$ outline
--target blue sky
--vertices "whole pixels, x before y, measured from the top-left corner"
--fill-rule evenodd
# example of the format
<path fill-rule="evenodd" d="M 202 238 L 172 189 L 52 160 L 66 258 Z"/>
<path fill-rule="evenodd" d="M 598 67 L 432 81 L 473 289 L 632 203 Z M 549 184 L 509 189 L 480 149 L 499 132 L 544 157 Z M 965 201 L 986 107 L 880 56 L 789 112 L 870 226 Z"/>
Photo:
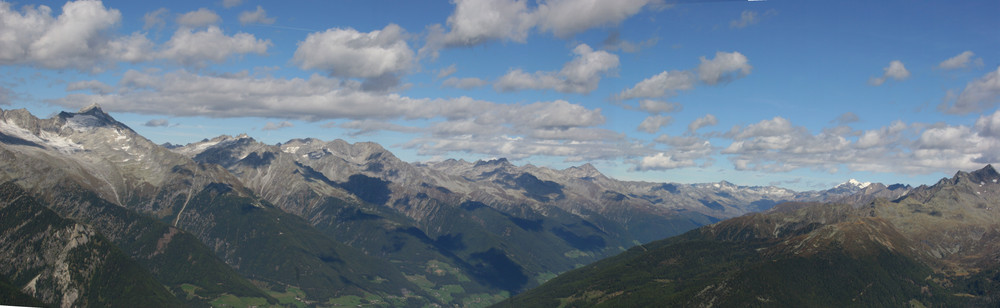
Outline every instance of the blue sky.
<path fill-rule="evenodd" d="M 1000 160 L 1000 4 L 996 1 L 602 1 L 594 0 L 510 1 L 223 1 L 69 1 L 0 2 L 0 109 L 25 108 L 42 117 L 99 103 L 107 112 L 155 142 L 183 144 L 221 135 L 247 134 L 268 144 L 308 137 L 378 142 L 406 161 L 508 157 L 516 163 L 563 168 L 588 162 L 618 179 L 685 183 L 727 180 L 742 185 L 777 185 L 799 190 L 826 188 L 851 178 L 888 183 L 930 184 L 959 170 L 972 170 Z"/>

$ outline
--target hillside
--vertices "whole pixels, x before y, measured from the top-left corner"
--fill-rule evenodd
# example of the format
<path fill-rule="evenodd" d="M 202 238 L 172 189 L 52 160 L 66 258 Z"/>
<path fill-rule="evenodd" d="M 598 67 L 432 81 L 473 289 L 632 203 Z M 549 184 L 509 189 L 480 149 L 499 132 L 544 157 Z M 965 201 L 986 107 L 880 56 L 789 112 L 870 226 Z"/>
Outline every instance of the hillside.
<path fill-rule="evenodd" d="M 1000 285 L 997 237 L 1000 221 L 995 205 L 1000 203 L 1000 175 L 990 165 L 971 173 L 961 172 L 932 186 L 921 186 L 897 200 L 878 199 L 866 205 L 815 203 L 785 203 L 765 213 L 747 215 L 699 228 L 679 236 L 635 247 L 624 253 L 561 275 L 543 285 L 500 303 L 497 307 L 577 307 L 668 306 L 695 307 L 744 305 L 781 307 L 794 306 L 826 307 L 915 306 L 995 306 L 1000 299 L 995 291 Z"/>

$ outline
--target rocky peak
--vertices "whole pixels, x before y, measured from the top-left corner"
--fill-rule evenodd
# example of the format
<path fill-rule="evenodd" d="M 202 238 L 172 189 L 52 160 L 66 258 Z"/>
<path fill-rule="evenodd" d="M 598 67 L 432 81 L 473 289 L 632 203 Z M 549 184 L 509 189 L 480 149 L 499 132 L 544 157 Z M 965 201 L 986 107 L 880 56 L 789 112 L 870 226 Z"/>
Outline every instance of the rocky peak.
<path fill-rule="evenodd" d="M 564 172 L 570 176 L 576 178 L 596 178 L 604 175 L 598 170 L 590 163 L 585 164 L 580 166 L 575 166 L 564 169 Z"/>
<path fill-rule="evenodd" d="M 474 167 L 479 168 L 477 167 L 490 166 L 495 166 L 499 167 L 500 166 L 511 165 L 511 163 L 505 158 L 497 158 L 499 159 L 495 159 L 486 161 L 480 160 L 475 162 Z"/>
<path fill-rule="evenodd" d="M 997 183 L 1000 179 L 1000 174 L 995 170 L 993 166 L 988 164 L 983 168 L 979 170 L 969 173 L 970 177 L 973 181 L 977 181 L 981 183 Z"/>

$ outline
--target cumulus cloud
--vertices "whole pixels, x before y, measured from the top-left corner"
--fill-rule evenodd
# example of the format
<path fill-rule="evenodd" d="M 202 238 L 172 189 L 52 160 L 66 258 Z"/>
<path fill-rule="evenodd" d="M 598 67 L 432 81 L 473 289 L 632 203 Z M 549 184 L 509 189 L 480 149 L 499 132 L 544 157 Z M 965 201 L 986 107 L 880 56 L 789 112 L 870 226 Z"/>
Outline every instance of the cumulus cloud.
<path fill-rule="evenodd" d="M 957 69 L 968 68 L 970 64 L 977 66 L 984 66 L 982 58 L 977 58 L 973 59 L 974 53 L 971 51 L 965 51 L 957 55 L 942 62 L 937 66 L 941 69 L 950 70 Z"/>
<path fill-rule="evenodd" d="M 826 129 L 816 133 L 809 132 L 805 127 L 794 125 L 786 119 L 778 117 L 738 128 L 725 135 L 734 141 L 719 153 L 727 156 L 738 170 L 757 170 L 771 172 L 785 172 L 802 168 L 818 170 L 836 170 L 844 165 L 854 171 L 890 172 L 918 174 L 936 172 L 952 172 L 957 169 L 964 170 L 981 168 L 983 164 L 999 162 L 1000 139 L 996 137 L 996 120 L 1000 118 L 1000 110 L 991 115 L 981 116 L 974 126 L 957 125 L 893 122 L 889 125 L 871 130 L 855 131 L 841 127 Z"/>
<path fill-rule="evenodd" d="M 673 122 L 673 118 L 669 116 L 651 115 L 653 116 L 649 116 L 641 122 L 637 128 L 637 130 L 649 133 L 656 133 L 662 127 L 670 124 Z"/>
<path fill-rule="evenodd" d="M 215 24 L 221 21 L 221 17 L 214 12 L 205 8 L 200 8 L 200 9 L 183 14 L 177 17 L 176 21 L 179 25 L 187 27 L 202 27 Z"/>
<path fill-rule="evenodd" d="M 654 0 L 599 1 L 583 0 L 555 0 L 541 1 L 534 9 L 528 8 L 528 0 L 455 0 L 455 11 L 447 18 L 447 32 L 442 25 L 431 25 L 425 46 L 421 48 L 420 54 L 436 57 L 439 48 L 473 46 L 496 40 L 525 42 L 530 32 L 534 29 L 544 32 L 550 32 L 556 36 L 564 38 L 591 28 L 618 24 L 639 12 Z"/>
<path fill-rule="evenodd" d="M 652 114 L 669 113 L 679 111 L 683 108 L 680 104 L 670 102 L 648 99 L 644 99 L 639 101 L 639 109 Z"/>
<path fill-rule="evenodd" d="M 418 135 L 403 146 L 416 149 L 418 153 L 434 155 L 452 152 L 464 152 L 513 158 L 540 155 L 563 157 L 569 161 L 619 158 L 646 152 L 644 145 L 626 139 L 623 134 L 598 127 L 607 121 L 602 111 L 561 100 L 519 104 L 501 104 L 464 97 L 445 99 L 413 98 L 391 93 L 362 91 L 360 82 L 315 74 L 308 78 L 285 79 L 268 76 L 255 76 L 247 72 L 219 75 L 201 75 L 183 70 L 168 72 L 144 72 L 128 70 L 117 83 L 118 91 L 107 93 L 75 93 L 48 102 L 74 109 L 98 102 L 107 111 L 176 116 L 232 117 L 266 117 L 277 122 L 281 120 L 352 120 L 340 125 L 357 133 L 368 133 L 378 130 L 406 131 Z M 411 120 L 427 121 L 430 126 L 410 128 L 397 123 Z"/>
<path fill-rule="evenodd" d="M 631 88 L 623 91 L 614 97 L 614 99 L 623 100 L 638 98 L 655 98 L 676 95 L 678 91 L 694 89 L 696 74 L 698 79 L 706 84 L 713 85 L 730 81 L 748 75 L 752 69 L 746 57 L 738 52 L 717 52 L 715 58 L 710 60 L 700 56 L 700 65 L 692 71 L 666 71 L 641 81 Z"/>
<path fill-rule="evenodd" d="M 25 64 L 54 69 L 64 69 L 68 68 L 91 72 L 102 71 L 109 61 L 119 60 L 122 56 L 116 53 L 127 45 L 139 41 L 116 42 L 114 38 L 110 37 L 109 30 L 120 22 L 121 14 L 118 10 L 105 8 L 99 1 L 77 1 L 66 3 L 62 8 L 62 14 L 53 18 L 51 8 L 41 5 L 37 7 L 24 6 L 21 12 L 12 9 L 10 3 L 0 1 L 0 18 L 5 26 L 0 27 L 0 64 Z M 117 48 L 113 48 L 112 43 L 117 44 Z"/>
<path fill-rule="evenodd" d="M 154 27 L 158 27 L 163 28 L 166 24 L 164 18 L 169 12 L 169 10 L 161 7 L 162 8 L 146 13 L 143 17 L 144 24 L 143 29 L 146 30 L 150 29 Z"/>
<path fill-rule="evenodd" d="M 444 78 L 449 76 L 457 72 L 457 69 L 455 64 L 451 64 L 451 65 L 445 68 L 438 71 L 437 78 Z"/>
<path fill-rule="evenodd" d="M 690 159 L 679 159 L 664 153 L 657 153 L 654 155 L 642 157 L 640 161 L 635 166 L 633 170 L 641 171 L 674 169 L 678 168 L 695 166 L 696 164 L 694 160 Z"/>
<path fill-rule="evenodd" d="M 738 52 L 717 52 L 714 59 L 709 60 L 704 57 L 699 58 L 701 62 L 697 69 L 698 76 L 702 82 L 710 85 L 714 85 L 723 82 L 728 82 L 738 78 L 741 78 L 751 73 L 752 67 L 748 62 L 747 57 Z"/>
<path fill-rule="evenodd" d="M 569 93 L 579 93 L 586 94 L 596 89 L 602 76 L 617 68 L 620 62 L 616 55 L 603 51 L 596 51 L 586 44 L 580 44 L 572 50 L 576 57 L 565 65 L 558 73 L 554 72 L 541 71 L 529 74 L 518 69 L 513 70 L 498 79 L 493 87 L 499 91 L 515 91 L 525 89 L 545 90 L 550 89 L 560 92 Z"/>
<path fill-rule="evenodd" d="M 540 30 L 550 32 L 559 37 L 565 38 L 588 29 L 601 26 L 615 25 L 636 14 L 651 1 L 647 0 L 594 1 L 565 0 L 550 0 L 539 4 L 534 14 Z"/>
<path fill-rule="evenodd" d="M 235 54 L 266 54 L 268 48 L 271 44 L 270 40 L 261 40 L 248 33 L 238 33 L 232 36 L 225 35 L 219 27 L 212 25 L 203 30 L 198 31 L 188 28 L 178 29 L 165 45 L 165 49 L 158 53 L 159 57 L 169 59 L 185 65 L 194 66 L 204 66 L 211 62 L 222 62 Z"/>
<path fill-rule="evenodd" d="M 151 127 L 164 127 L 169 126 L 169 121 L 166 119 L 152 119 L 143 124 L 144 126 Z"/>
<path fill-rule="evenodd" d="M 950 90 L 948 96 L 938 107 L 938 109 L 947 113 L 958 114 L 963 114 L 975 112 L 981 112 L 994 107 L 1000 102 L 1000 66 L 997 69 L 988 73 L 982 77 L 968 83 L 965 88 L 956 96 Z"/>
<path fill-rule="evenodd" d="M 907 70 L 902 62 L 898 60 L 894 60 L 890 62 L 889 66 L 883 69 L 884 71 L 883 75 L 879 77 L 871 77 L 869 80 L 869 84 L 875 86 L 879 86 L 881 85 L 890 78 L 897 81 L 901 81 L 906 79 L 910 77 L 910 72 Z"/>
<path fill-rule="evenodd" d="M 663 71 L 661 73 L 641 81 L 631 88 L 623 91 L 615 97 L 623 100 L 637 98 L 656 98 L 671 95 L 675 95 L 677 91 L 694 89 L 694 76 L 690 72 L 684 71 Z"/>
<path fill-rule="evenodd" d="M 160 49 L 142 33 L 137 32 L 126 36 L 113 36 L 110 30 L 120 22 L 121 15 L 118 10 L 105 8 L 99 1 L 76 1 L 66 3 L 63 7 L 63 13 L 57 17 L 51 16 L 52 10 L 45 6 L 25 6 L 21 12 L 12 10 L 9 3 L 0 2 L 0 18 L 4 23 L 4 27 L 0 27 L 0 65 L 27 65 L 53 69 L 72 69 L 94 73 L 114 67 L 120 62 L 135 63 L 159 59 L 173 60 L 185 65 L 203 66 L 208 62 L 220 62 L 234 54 L 255 53 L 265 53 L 270 41 L 258 40 L 249 34 L 241 33 L 231 37 L 224 35 L 215 25 L 197 32 L 189 28 L 181 29 Z M 147 15 L 146 21 L 151 27 L 158 25 L 166 11 L 157 10 Z"/>
<path fill-rule="evenodd" d="M 447 24 L 451 30 L 443 38 L 445 46 L 470 46 L 480 44 L 492 40 L 501 39 L 522 42 L 526 40 L 529 30 L 535 25 L 535 17 L 530 14 L 527 7 L 527 1 L 507 0 L 455 0 L 456 8 L 452 15 L 447 18 Z"/>
<path fill-rule="evenodd" d="M 352 78 L 377 78 L 389 75 L 396 76 L 400 73 L 409 69 L 414 65 L 415 57 L 405 40 L 405 30 L 394 24 L 390 24 L 382 29 L 369 32 L 362 32 L 349 28 L 344 29 L 334 28 L 319 32 L 309 34 L 305 40 L 300 42 L 292 60 L 296 64 L 303 69 L 313 69 L 325 71 L 334 76 Z"/>
<path fill-rule="evenodd" d="M 700 128 L 719 124 L 718 123 L 718 119 L 713 115 L 711 114 L 707 114 L 700 118 L 696 119 L 689 124 L 688 129 L 688 133 L 694 133 Z"/>
<path fill-rule="evenodd" d="M 473 77 L 463 78 L 452 77 L 443 81 L 441 85 L 448 87 L 464 89 L 471 89 L 481 87 L 490 83 L 485 80 L 478 78 Z"/>
<path fill-rule="evenodd" d="M 263 131 L 268 131 L 281 129 L 283 128 L 294 127 L 294 124 L 288 121 L 274 122 L 269 121 L 265 123 L 265 125 L 260 129 Z"/>
<path fill-rule="evenodd" d="M 252 23 L 267 24 L 272 24 L 277 20 L 272 17 L 268 17 L 266 11 L 262 7 L 258 5 L 255 11 L 245 11 L 239 14 L 239 20 L 241 25 L 254 24 Z"/>

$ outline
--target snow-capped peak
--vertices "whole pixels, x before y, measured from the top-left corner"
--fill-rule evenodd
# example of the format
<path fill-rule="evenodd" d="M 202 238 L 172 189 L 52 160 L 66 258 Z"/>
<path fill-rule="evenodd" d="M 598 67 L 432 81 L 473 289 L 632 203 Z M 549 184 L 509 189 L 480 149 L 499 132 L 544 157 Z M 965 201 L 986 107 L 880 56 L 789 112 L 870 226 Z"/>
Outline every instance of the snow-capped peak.
<path fill-rule="evenodd" d="M 861 182 L 855 179 L 851 179 L 846 182 L 839 185 L 842 186 L 852 186 L 860 188 L 864 188 L 872 184 L 871 182 Z"/>

